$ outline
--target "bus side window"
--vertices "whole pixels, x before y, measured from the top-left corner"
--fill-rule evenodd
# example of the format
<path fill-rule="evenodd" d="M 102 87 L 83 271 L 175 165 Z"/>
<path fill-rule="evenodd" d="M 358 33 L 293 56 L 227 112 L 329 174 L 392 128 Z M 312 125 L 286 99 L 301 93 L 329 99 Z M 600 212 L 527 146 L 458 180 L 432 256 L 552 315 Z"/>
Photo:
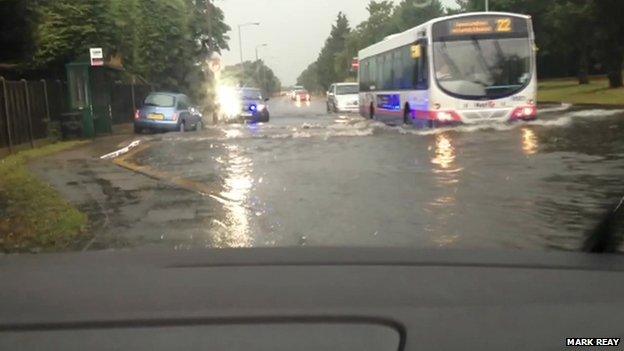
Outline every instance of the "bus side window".
<path fill-rule="evenodd" d="M 376 64 L 376 68 L 375 70 L 376 74 L 375 81 L 376 90 L 383 90 L 383 85 L 384 81 L 383 76 L 384 67 L 383 63 L 383 55 L 379 55 L 375 57 Z"/>
<path fill-rule="evenodd" d="M 391 52 L 387 52 L 384 56 L 384 90 L 393 90 L 394 71 L 393 64 L 393 53 Z"/>
<path fill-rule="evenodd" d="M 372 56 L 369 60 L 369 78 L 368 80 L 369 90 L 373 89 L 376 90 L 377 88 L 377 83 L 376 85 L 377 77 L 377 58 Z M 375 87 L 376 88 L 371 88 L 371 87 Z"/>
<path fill-rule="evenodd" d="M 392 86 L 393 84 L 393 90 L 399 90 L 403 89 L 402 84 L 403 71 L 402 52 L 400 48 L 393 51 L 393 66 L 394 72 L 393 81 Z"/>
<path fill-rule="evenodd" d="M 402 48 L 403 72 L 401 80 L 401 89 L 405 89 L 409 90 L 414 88 L 414 82 L 415 62 L 411 55 L 411 46 L 406 46 Z"/>
<path fill-rule="evenodd" d="M 413 76 L 413 85 L 415 89 L 420 90 L 424 90 L 428 89 L 428 64 L 427 66 L 428 58 L 428 49 L 425 43 L 421 42 L 420 44 L 421 48 L 421 55 L 419 59 L 415 60 Z"/>

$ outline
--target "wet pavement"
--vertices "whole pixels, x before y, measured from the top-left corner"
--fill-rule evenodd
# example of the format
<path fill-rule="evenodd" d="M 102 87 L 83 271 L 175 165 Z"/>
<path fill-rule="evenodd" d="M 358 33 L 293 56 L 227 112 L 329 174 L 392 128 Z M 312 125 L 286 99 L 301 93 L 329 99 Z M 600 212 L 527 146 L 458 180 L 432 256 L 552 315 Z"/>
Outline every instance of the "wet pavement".
<path fill-rule="evenodd" d="M 578 248 L 587 229 L 595 225 L 606 208 L 624 193 L 621 180 L 624 175 L 624 110 L 550 106 L 543 109 L 539 121 L 506 125 L 472 126 L 420 131 L 401 126 L 390 126 L 354 115 L 326 114 L 323 101 L 299 104 L 281 98 L 270 101 L 271 121 L 263 124 L 215 126 L 200 132 L 142 135 L 137 137 L 145 147 L 130 158 L 135 164 L 158 172 L 163 179 L 153 179 L 119 168 L 110 161 L 77 155 L 64 169 L 58 159 L 37 167 L 39 173 L 63 193 L 96 194 L 75 196 L 69 199 L 91 215 L 95 237 L 89 248 L 156 245 L 177 247 L 309 246 L 398 246 L 419 247 L 554 249 L 574 250 Z M 198 185 L 204 192 L 183 190 L 167 182 L 172 179 Z M 68 179 L 73 166 L 79 170 L 73 179 Z"/>

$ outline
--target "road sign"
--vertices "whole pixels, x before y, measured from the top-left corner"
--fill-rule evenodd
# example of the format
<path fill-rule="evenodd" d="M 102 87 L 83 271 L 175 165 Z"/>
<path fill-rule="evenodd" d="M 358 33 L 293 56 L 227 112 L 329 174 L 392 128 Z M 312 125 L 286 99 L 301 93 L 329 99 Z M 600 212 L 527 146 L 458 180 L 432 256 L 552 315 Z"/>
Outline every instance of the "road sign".
<path fill-rule="evenodd" d="M 221 71 L 222 67 L 222 60 L 221 56 L 217 53 L 216 52 L 212 54 L 210 59 L 209 60 L 209 67 L 212 72 L 216 74 L 217 73 Z"/>
<path fill-rule="evenodd" d="M 353 58 L 352 60 L 351 67 L 354 71 L 355 70 L 359 69 L 359 59 L 357 58 Z"/>
<path fill-rule="evenodd" d="M 104 65 L 103 52 L 102 48 L 90 48 L 90 58 L 91 66 L 102 66 Z"/>

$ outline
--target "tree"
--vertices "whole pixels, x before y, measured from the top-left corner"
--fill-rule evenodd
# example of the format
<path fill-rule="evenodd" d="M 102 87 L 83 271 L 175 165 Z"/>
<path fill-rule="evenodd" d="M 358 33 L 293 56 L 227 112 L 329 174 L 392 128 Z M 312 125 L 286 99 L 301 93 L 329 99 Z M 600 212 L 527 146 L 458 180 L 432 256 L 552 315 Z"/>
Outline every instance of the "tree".
<path fill-rule="evenodd" d="M 439 0 L 432 0 L 424 2 L 421 0 L 403 0 L 394 10 L 392 17 L 392 21 L 394 26 L 393 31 L 396 32 L 402 32 L 409 29 L 424 23 L 432 19 L 443 16 L 446 13 L 444 8 Z"/>
<path fill-rule="evenodd" d="M 308 91 L 313 92 L 320 92 L 324 91 L 323 87 L 319 84 L 318 80 L 317 63 L 313 62 L 303 71 L 297 79 L 297 84 L 305 87 Z"/>
<path fill-rule="evenodd" d="M 202 64 L 211 54 L 228 48 L 226 32 L 230 29 L 224 22 L 223 12 L 210 0 L 26 0 L 31 13 L 29 22 L 33 23 L 34 59 L 23 63 L 44 70 L 62 72 L 66 62 L 86 57 L 89 47 L 103 47 L 106 54 L 122 57 L 127 71 L 140 75 L 159 89 L 179 90 L 200 99 L 205 98 L 207 81 L 210 76 L 202 73 Z"/>
<path fill-rule="evenodd" d="M 224 84 L 232 86 L 243 86 L 260 88 L 265 96 L 270 96 L 277 92 L 279 92 L 281 88 L 281 83 L 272 70 L 265 64 L 263 60 L 258 60 L 253 62 L 249 61 L 245 61 L 242 65 L 238 64 L 225 67 L 221 75 L 221 80 Z"/>
<path fill-rule="evenodd" d="M 611 88 L 623 87 L 622 68 L 622 63 L 624 59 L 624 23 L 621 21 L 620 14 L 624 12 L 624 3 L 620 0 L 601 0 L 592 2 L 594 9 L 593 16 L 599 25 L 595 25 L 595 32 L 597 44 L 597 57 L 606 65 L 608 81 Z M 584 30 L 592 30 L 590 29 L 581 29 Z"/>
<path fill-rule="evenodd" d="M 344 50 L 347 36 L 350 31 L 349 22 L 346 16 L 342 12 L 338 13 L 336 22 L 332 27 L 330 35 L 326 40 L 325 44 L 317 60 L 317 64 L 318 84 L 324 89 L 328 88 L 331 83 L 343 80 L 346 76 L 343 70 L 336 70 L 337 55 Z"/>
<path fill-rule="evenodd" d="M 344 15 L 339 14 L 336 24 L 332 27 L 332 31 L 315 63 L 311 64 L 300 76 L 298 81 L 304 84 L 308 89 L 319 90 L 324 90 L 333 82 L 348 80 L 354 81 L 357 77 L 357 72 L 351 69 L 351 63 L 353 58 L 358 56 L 359 50 L 382 40 L 387 36 L 394 33 L 401 32 L 444 14 L 444 8 L 438 0 L 403 0 L 398 6 L 394 6 L 392 1 L 386 0 L 376 1 L 369 1 L 367 8 L 369 15 L 368 19 L 359 24 L 353 31 L 347 31 L 348 23 Z"/>

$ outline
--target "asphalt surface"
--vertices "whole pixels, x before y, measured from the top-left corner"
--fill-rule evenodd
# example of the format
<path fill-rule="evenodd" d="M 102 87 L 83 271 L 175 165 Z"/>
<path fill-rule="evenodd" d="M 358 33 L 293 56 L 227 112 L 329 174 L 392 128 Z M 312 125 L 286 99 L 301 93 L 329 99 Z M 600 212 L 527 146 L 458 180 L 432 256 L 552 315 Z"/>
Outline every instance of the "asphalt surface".
<path fill-rule="evenodd" d="M 270 101 L 271 121 L 263 124 L 214 126 L 198 132 L 139 135 L 128 140 L 140 140 L 142 147 L 125 156 L 127 161 L 144 170 L 143 174 L 134 173 L 107 160 L 98 160 L 96 151 L 74 151 L 74 155 L 63 154 L 32 166 L 40 175 L 92 217 L 94 238 L 84 248 L 162 245 L 174 247 L 323 246 L 391 246 L 414 247 L 554 249 L 577 250 L 586 231 L 598 222 L 607 207 L 624 195 L 624 111 L 551 105 L 543 108 L 538 122 L 473 126 L 421 131 L 401 126 L 391 126 L 352 115 L 326 113 L 323 101 L 299 104 L 280 98 Z"/>

